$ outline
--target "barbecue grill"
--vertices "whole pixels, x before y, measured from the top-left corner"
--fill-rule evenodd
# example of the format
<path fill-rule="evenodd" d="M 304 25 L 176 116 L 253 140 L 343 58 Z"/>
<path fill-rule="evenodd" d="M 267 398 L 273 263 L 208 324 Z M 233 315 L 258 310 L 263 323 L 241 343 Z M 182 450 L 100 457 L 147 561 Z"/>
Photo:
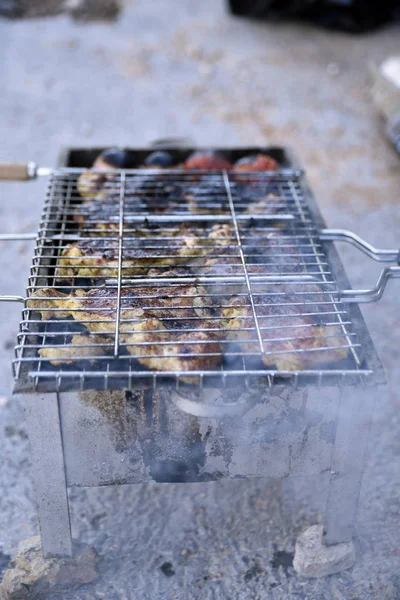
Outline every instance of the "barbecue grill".
<path fill-rule="evenodd" d="M 168 482 L 208 481 L 222 478 L 329 474 L 330 490 L 324 522 L 324 544 L 334 544 L 352 539 L 374 395 L 385 376 L 357 304 L 380 299 L 389 278 L 400 276 L 400 266 L 386 266 L 374 288 L 352 291 L 332 241 L 348 241 L 376 261 L 399 263 L 400 251 L 376 249 L 349 231 L 327 229 L 294 154 L 283 148 L 218 149 L 229 162 L 260 151 L 276 159 L 280 170 L 268 172 L 203 171 L 140 168 L 150 149 L 127 150 L 127 169 L 86 172 L 101 149 L 67 151 L 59 168 L 52 170 L 30 165 L 1 165 L 1 178 L 28 180 L 43 175 L 50 177 L 38 234 L 3 235 L 1 239 L 37 239 L 26 296 L 6 296 L 0 299 L 24 303 L 13 368 L 16 392 L 24 395 L 32 453 L 44 555 L 72 555 L 67 486 L 108 485 L 149 481 Z M 168 147 L 177 165 L 194 149 Z"/>

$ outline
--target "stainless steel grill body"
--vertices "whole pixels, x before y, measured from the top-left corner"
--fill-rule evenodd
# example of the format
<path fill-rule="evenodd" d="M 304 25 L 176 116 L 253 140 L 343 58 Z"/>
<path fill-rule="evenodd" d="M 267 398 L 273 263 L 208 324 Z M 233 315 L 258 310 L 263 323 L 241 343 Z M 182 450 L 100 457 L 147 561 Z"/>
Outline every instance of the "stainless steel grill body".
<path fill-rule="evenodd" d="M 280 174 L 247 175 L 263 193 L 270 194 L 267 214 L 249 215 L 239 193 L 240 178 L 228 173 L 208 174 L 212 185 L 201 202 L 203 211 L 194 215 L 186 198 L 162 214 L 153 214 L 153 220 L 171 229 L 185 221 L 201 233 L 201 254 L 187 272 L 170 273 L 171 265 L 156 264 L 157 271 L 149 276 L 127 264 L 133 229 L 139 225 L 151 233 L 144 237 L 147 257 L 164 258 L 172 252 L 154 253 L 160 248 L 151 219 L 143 222 L 143 206 L 133 200 L 137 184 L 149 186 L 152 195 L 160 174 L 126 171 L 110 184 L 117 194 L 114 213 L 106 217 L 100 236 L 98 218 L 84 234 L 116 245 L 116 263 L 104 272 L 92 275 L 91 282 L 75 272 L 68 282 L 56 274 L 62 265 L 62 251 L 82 235 L 71 220 L 82 200 L 76 194 L 76 181 L 81 171 L 55 173 L 50 182 L 35 253 L 14 365 L 17 391 L 23 391 L 30 437 L 44 555 L 67 555 L 72 553 L 67 486 L 93 486 L 153 481 L 163 482 L 206 481 L 229 477 L 277 477 L 318 475 L 329 478 L 329 494 L 324 522 L 326 544 L 333 544 L 352 539 L 376 384 L 383 382 L 382 369 L 357 305 L 343 302 L 341 291 L 350 287 L 333 244 L 323 239 L 325 225 L 307 185 L 290 153 L 281 149 L 265 149 L 284 166 Z M 233 347 L 222 329 L 226 343 L 217 369 L 164 372 L 140 368 L 136 359 L 126 353 L 124 291 L 153 285 L 156 296 L 160 285 L 178 286 L 184 276 L 190 286 L 201 278 L 205 299 L 214 312 L 211 322 L 221 320 L 216 309 L 232 291 L 245 298 L 253 320 L 246 333 L 256 346 L 249 351 Z M 102 349 L 92 364 L 89 353 L 71 365 L 52 365 L 37 352 L 42 348 L 58 349 L 74 335 L 86 335 L 81 323 L 66 318 L 45 320 L 27 304 L 37 290 L 46 286 L 63 293 L 95 286 L 97 281 L 107 285 L 113 297 L 111 328 L 102 344 L 89 343 Z M 261 362 L 263 357 L 277 353 L 269 348 L 268 326 L 261 314 L 266 297 L 280 298 L 287 285 L 291 285 L 291 313 L 273 340 L 275 344 L 293 338 L 295 306 L 320 320 L 316 322 L 337 331 L 347 356 L 341 362 L 282 372 Z M 204 273 L 205 241 L 215 223 L 231 227 L 229 272 Z M 100 151 L 71 151 L 62 166 L 88 167 Z M 267 253 L 256 249 L 253 241 L 279 232 L 282 245 Z M 198 184 L 183 172 L 171 175 L 186 190 Z M 235 158 L 261 149 L 243 149 L 230 151 Z M 132 151 L 140 163 L 149 150 Z M 171 149 L 177 157 L 185 157 L 190 150 Z M 195 385 L 181 380 L 188 375 L 196 377 Z M 226 266 L 226 252 L 216 264 Z M 313 354 L 300 348 L 296 355 Z M 333 350 L 328 341 L 322 353 Z M 279 311 L 286 304 L 277 300 Z M 184 268 L 183 262 L 173 268 Z"/>

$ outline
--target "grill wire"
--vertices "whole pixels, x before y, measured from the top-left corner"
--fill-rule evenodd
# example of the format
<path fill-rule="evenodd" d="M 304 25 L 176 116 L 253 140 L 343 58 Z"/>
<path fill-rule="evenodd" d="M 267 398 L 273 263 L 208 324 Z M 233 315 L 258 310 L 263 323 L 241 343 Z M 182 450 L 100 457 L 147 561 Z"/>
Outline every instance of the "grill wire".
<path fill-rule="evenodd" d="M 274 173 L 160 171 L 136 170 L 109 173 L 97 190 L 79 169 L 56 171 L 50 179 L 34 255 L 13 366 L 16 385 L 21 391 L 41 390 L 130 388 L 135 385 L 158 385 L 162 382 L 223 385 L 240 380 L 248 385 L 255 380 L 272 385 L 278 381 L 331 383 L 370 373 L 362 367 L 360 348 L 345 305 L 337 301 L 337 288 L 297 172 L 288 170 Z"/>

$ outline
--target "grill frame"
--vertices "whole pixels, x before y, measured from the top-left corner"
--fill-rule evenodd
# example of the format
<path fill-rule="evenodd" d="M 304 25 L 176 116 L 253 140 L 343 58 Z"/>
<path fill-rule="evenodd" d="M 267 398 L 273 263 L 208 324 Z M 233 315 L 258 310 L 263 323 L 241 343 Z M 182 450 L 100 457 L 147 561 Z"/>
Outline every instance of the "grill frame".
<path fill-rule="evenodd" d="M 384 383 L 384 378 L 382 368 L 358 306 L 354 304 L 342 304 L 350 317 L 352 328 L 361 342 L 363 359 L 366 368 L 350 371 L 346 369 L 339 370 L 322 369 L 287 373 L 288 379 L 283 383 L 296 386 L 302 383 L 331 384 Z M 163 384 L 171 384 L 179 386 L 179 378 L 174 382 L 165 380 L 162 372 L 151 374 L 147 371 L 134 371 L 121 386 L 121 372 L 101 372 L 103 381 L 97 380 L 90 381 L 90 377 L 81 376 L 77 386 L 76 377 L 64 372 L 61 379 L 51 375 L 49 380 L 40 385 L 38 380 L 31 382 L 26 371 L 26 364 L 22 363 L 15 385 L 14 391 L 20 393 L 45 392 L 94 389 L 141 389 L 145 386 L 155 388 L 161 380 Z M 276 159 L 285 168 L 300 172 L 300 167 L 292 151 L 286 148 L 265 148 L 246 147 L 242 148 L 215 148 L 233 161 L 243 155 L 264 152 Z M 74 149 L 62 152 L 58 167 L 73 167 L 86 168 L 90 166 L 94 158 L 104 150 L 104 147 L 94 149 Z M 338 289 L 348 289 L 350 286 L 338 254 L 332 243 L 321 241 L 321 246 L 327 258 Z M 315 227 L 320 231 L 326 227 L 325 223 L 305 177 L 303 176 L 301 182 L 301 188 Z M 246 377 L 245 385 L 271 386 L 275 384 L 277 375 L 275 371 L 266 368 L 254 373 L 251 382 Z M 199 148 L 167 148 L 174 156 L 176 160 L 182 160 L 193 151 L 203 151 Z M 148 149 L 130 149 L 132 159 L 140 163 L 149 152 Z M 222 377 L 223 386 L 233 382 L 237 384 L 234 371 L 227 371 L 228 377 Z M 46 238 L 45 231 L 40 229 L 37 246 Z M 120 217 L 118 235 L 121 240 L 122 226 Z M 118 335 L 115 335 L 115 354 L 118 346 Z M 120 289 L 121 273 L 119 268 L 118 285 Z M 47 254 L 45 250 L 43 256 L 45 262 Z M 148 381 L 144 381 L 141 377 L 146 377 Z M 45 224 L 41 221 L 40 228 Z M 282 383 L 280 376 L 278 383 Z M 123 201 L 121 197 L 120 208 Z M 20 335 L 24 335 L 23 330 Z"/>

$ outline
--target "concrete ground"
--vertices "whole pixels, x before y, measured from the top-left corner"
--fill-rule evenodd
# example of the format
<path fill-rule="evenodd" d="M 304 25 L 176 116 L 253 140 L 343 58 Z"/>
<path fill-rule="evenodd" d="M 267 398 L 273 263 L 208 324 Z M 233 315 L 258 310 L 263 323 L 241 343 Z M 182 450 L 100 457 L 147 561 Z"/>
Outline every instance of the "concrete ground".
<path fill-rule="evenodd" d="M 293 147 L 304 164 L 329 226 L 353 229 L 377 245 L 399 247 L 400 160 L 382 138 L 382 128 L 370 102 L 367 64 L 399 50 L 399 28 L 394 27 L 363 37 L 351 37 L 303 26 L 253 23 L 226 16 L 223 1 L 131 0 L 117 24 L 75 25 L 67 17 L 19 22 L 0 21 L 0 159 L 35 160 L 42 165 L 53 166 L 62 145 L 143 145 L 158 137 L 187 135 L 204 145 L 287 144 Z M 228 481 L 202 485 L 145 485 L 70 491 L 74 537 L 94 545 L 102 558 L 98 583 L 61 596 L 67 600 L 101 599 L 221 599 L 394 600 L 400 598 L 400 530 L 398 485 L 400 357 L 399 286 L 394 280 L 378 305 L 368 305 L 362 310 L 387 374 L 388 386 L 377 398 L 368 462 L 362 489 L 357 530 L 358 560 L 353 570 L 321 580 L 308 580 L 295 574 L 290 563 L 297 533 L 318 520 L 326 489 L 324 483 L 285 485 L 267 481 Z M 20 399 L 11 396 L 12 382 L 10 367 L 20 313 L 19 305 L 1 304 L 0 395 L 0 569 L 4 569 L 20 540 L 38 532 L 29 462 L 29 448 Z M 37 230 L 45 185 L 40 183 L 0 185 L 0 230 L 7 232 Z M 31 243 L 11 242 L 0 245 L 0 292 L 7 294 L 24 294 L 32 248 Z M 380 268 L 347 247 L 340 250 L 355 288 L 372 285 Z"/>

